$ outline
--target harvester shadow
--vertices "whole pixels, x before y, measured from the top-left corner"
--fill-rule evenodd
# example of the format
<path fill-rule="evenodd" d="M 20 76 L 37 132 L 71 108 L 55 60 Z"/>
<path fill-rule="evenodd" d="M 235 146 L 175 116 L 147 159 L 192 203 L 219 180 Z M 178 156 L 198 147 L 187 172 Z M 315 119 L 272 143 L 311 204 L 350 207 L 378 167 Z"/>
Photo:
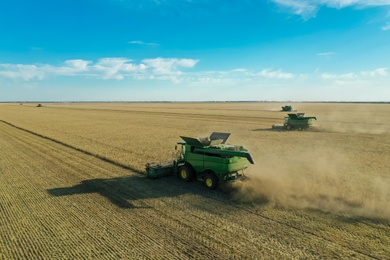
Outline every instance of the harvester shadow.
<path fill-rule="evenodd" d="M 297 129 L 289 130 L 287 130 L 283 128 L 259 128 L 257 129 L 253 129 L 252 131 L 270 132 L 300 132 Z M 327 132 L 317 127 L 314 127 L 310 129 L 305 129 L 302 131 L 301 132 Z"/>
<path fill-rule="evenodd" d="M 104 197 L 113 204 L 120 208 L 129 209 L 152 208 L 152 202 L 150 203 L 146 200 L 153 199 L 173 198 L 181 195 L 188 194 L 214 199 L 228 203 L 237 203 L 243 205 L 242 201 L 234 199 L 234 193 L 238 190 L 227 183 L 221 183 L 220 187 L 215 190 L 211 190 L 205 187 L 203 183 L 198 181 L 184 182 L 180 181 L 176 176 L 167 176 L 163 178 L 154 179 L 150 179 L 143 176 L 134 175 L 130 176 L 102 179 L 96 179 L 84 180 L 73 186 L 48 189 L 47 191 L 52 197 L 74 196 L 90 194 L 94 193 Z"/>
<path fill-rule="evenodd" d="M 274 129 L 270 128 L 260 128 L 256 129 L 251 130 L 253 131 L 276 131 Z"/>
<path fill-rule="evenodd" d="M 77 195 L 96 193 L 104 197 L 119 208 L 131 209 L 140 208 L 151 208 L 146 202 L 137 202 L 135 206 L 135 201 L 147 199 L 152 199 L 168 197 L 174 197 L 188 192 L 184 190 L 175 188 L 174 186 L 168 188 L 165 182 L 160 182 L 146 178 L 142 176 L 127 176 L 125 177 L 121 177 L 106 179 L 93 179 L 81 181 L 81 183 L 70 187 L 64 187 L 49 189 L 46 191 L 52 196 L 57 197 Z M 142 206 L 143 203 L 146 206 Z"/>
<path fill-rule="evenodd" d="M 251 131 L 258 131 L 267 132 L 265 131 L 270 132 L 286 132 L 286 130 L 281 128 L 282 129 L 278 129 L 274 128 L 276 129 L 270 128 L 257 128 L 259 129 L 254 129 Z"/>

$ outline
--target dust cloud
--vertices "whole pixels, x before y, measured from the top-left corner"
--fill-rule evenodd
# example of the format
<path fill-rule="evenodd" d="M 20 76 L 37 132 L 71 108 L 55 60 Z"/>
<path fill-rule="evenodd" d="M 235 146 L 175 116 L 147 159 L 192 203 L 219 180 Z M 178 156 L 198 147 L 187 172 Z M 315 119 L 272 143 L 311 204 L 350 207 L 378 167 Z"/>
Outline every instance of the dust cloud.
<path fill-rule="evenodd" d="M 317 129 L 321 131 L 335 132 L 344 133 L 352 133 L 375 134 L 383 134 L 390 133 L 390 124 L 385 123 L 381 120 L 371 120 L 371 122 L 347 122 L 349 121 L 341 122 L 327 121 L 324 119 L 319 125 Z"/>
<path fill-rule="evenodd" d="M 256 164 L 247 169 L 250 177 L 248 181 L 234 183 L 234 197 L 241 201 L 255 203 L 267 203 L 290 208 L 309 208 L 351 216 L 372 217 L 390 220 L 390 177 L 361 172 L 352 162 L 348 155 L 331 147 L 329 148 L 318 148 L 313 151 L 300 151 L 289 154 L 268 154 L 255 157 Z"/>
<path fill-rule="evenodd" d="M 330 132 L 351 133 L 376 134 L 390 134 L 389 111 L 390 105 L 366 104 L 362 104 L 360 105 L 345 105 L 322 107 L 320 111 L 313 111 L 312 114 L 316 115 L 318 120 L 314 123 L 318 126 L 317 130 Z"/>

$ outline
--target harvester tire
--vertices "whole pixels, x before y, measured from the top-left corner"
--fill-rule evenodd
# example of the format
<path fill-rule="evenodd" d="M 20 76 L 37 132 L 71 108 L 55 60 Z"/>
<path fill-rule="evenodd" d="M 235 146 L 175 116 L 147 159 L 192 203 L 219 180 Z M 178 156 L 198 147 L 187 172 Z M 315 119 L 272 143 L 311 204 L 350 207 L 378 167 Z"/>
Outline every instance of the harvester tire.
<path fill-rule="evenodd" d="M 291 125 L 287 125 L 286 128 L 288 130 L 292 130 L 292 126 Z"/>
<path fill-rule="evenodd" d="M 303 129 L 303 127 L 298 127 L 298 131 L 302 131 Z"/>
<path fill-rule="evenodd" d="M 186 182 L 190 182 L 194 177 L 195 174 L 193 169 L 190 165 L 186 164 L 185 164 L 181 166 L 180 166 L 178 174 L 179 179 Z"/>
<path fill-rule="evenodd" d="M 204 180 L 204 182 L 207 188 L 212 189 L 216 189 L 218 186 L 218 181 L 219 181 L 217 177 L 214 174 L 210 173 L 208 174 L 207 174 Z"/>

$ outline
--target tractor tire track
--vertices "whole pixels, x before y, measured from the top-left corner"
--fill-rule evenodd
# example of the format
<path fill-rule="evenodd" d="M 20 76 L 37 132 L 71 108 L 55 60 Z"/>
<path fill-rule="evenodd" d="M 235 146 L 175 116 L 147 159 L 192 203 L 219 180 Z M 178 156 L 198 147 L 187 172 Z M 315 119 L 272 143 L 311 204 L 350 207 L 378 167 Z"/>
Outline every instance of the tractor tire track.
<path fill-rule="evenodd" d="M 52 107 L 49 106 L 45 108 L 53 109 L 57 109 L 85 111 L 93 111 L 114 113 L 141 114 L 161 117 L 162 116 L 178 118 L 183 118 L 188 119 L 188 118 L 205 120 L 216 121 L 216 120 L 221 121 L 233 121 L 237 122 L 242 121 L 258 121 L 262 119 L 265 120 L 279 120 L 280 122 L 281 117 L 264 117 L 250 116 L 240 115 L 234 116 L 236 115 L 216 114 L 212 114 L 208 113 L 206 114 L 196 113 L 174 112 L 162 112 L 142 110 L 136 109 L 138 110 L 130 110 L 110 109 L 98 108 L 100 109 L 93 108 L 59 107 L 60 106 Z M 240 110 L 243 111 L 250 111 L 252 112 L 257 110 Z"/>
<path fill-rule="evenodd" d="M 310 232 L 294 227 L 259 214 L 193 186 L 190 193 L 181 183 L 168 181 L 154 182 L 139 177 L 136 181 L 123 181 L 129 174 L 129 169 L 62 143 L 10 125 L 1 124 L 1 131 L 17 148 L 18 153 L 8 153 L 15 156 L 8 157 L 7 172 L 42 172 L 25 183 L 24 174 L 19 175 L 16 183 L 22 183 L 18 196 L 26 210 L 21 213 L 18 207 L 19 217 L 34 211 L 35 220 L 41 224 L 42 228 L 17 230 L 16 234 L 25 237 L 38 237 L 43 234 L 61 242 L 64 248 L 52 253 L 48 248 L 59 242 L 51 244 L 42 243 L 37 245 L 22 238 L 17 242 L 29 251 L 14 253 L 16 257 L 35 257 L 40 254 L 47 256 L 67 255 L 71 257 L 79 257 L 81 251 L 97 256 L 82 243 L 79 237 L 72 237 L 72 243 L 65 239 L 70 236 L 62 231 L 52 223 L 61 223 L 61 227 L 73 230 L 89 230 L 79 235 L 96 246 L 93 248 L 110 256 L 120 255 L 157 256 L 163 252 L 164 256 L 172 258 L 189 257 L 227 257 L 232 254 L 239 256 L 258 256 L 259 252 L 281 257 L 292 256 L 308 257 L 324 243 L 331 245 L 330 251 L 339 256 L 360 255 L 361 258 L 377 258 L 312 234 L 300 242 L 307 241 L 299 246 L 292 242 L 290 236 L 282 236 L 288 234 L 296 238 L 302 233 L 310 234 Z M 101 179 L 91 184 L 96 190 L 91 197 L 89 191 L 81 192 L 81 196 L 49 197 L 42 193 L 43 184 L 46 188 L 71 185 L 78 186 L 82 181 L 86 182 Z M 131 202 L 133 209 L 121 209 L 107 202 L 107 192 Z M 47 215 L 47 205 L 35 202 L 53 201 L 60 204 Z M 9 161 L 17 161 L 21 156 L 26 162 L 33 158 L 38 164 L 15 165 Z M 63 224 L 62 210 L 66 208 L 67 222 Z M 138 247 L 130 249 L 125 247 L 130 242 L 136 243 Z M 110 215 L 100 215 L 95 212 L 110 212 Z M 329 251 L 324 250 L 319 256 L 325 257 Z M 235 218 L 245 219 L 245 226 Z M 14 181 L 6 183 L 11 187 L 16 185 Z M 232 245 L 227 241 L 238 241 L 240 242 Z M 249 223 L 257 223 L 256 227 L 251 227 Z M 130 172 L 133 177 L 140 174 Z M 99 191 L 103 196 L 95 196 Z M 36 194 L 29 199 L 25 199 L 32 194 Z M 14 220 L 7 218 L 7 223 Z M 75 249 L 69 254 L 70 248 Z M 11 247 L 12 243 L 4 247 Z M 154 192 L 163 194 L 157 195 Z"/>
<path fill-rule="evenodd" d="M 97 232 L 93 228 L 101 223 L 96 218 L 93 214 L 92 208 L 98 208 L 100 204 L 93 199 L 83 198 L 83 201 L 77 201 L 72 203 L 70 208 L 68 207 L 68 213 L 75 213 L 74 218 L 67 218 L 67 220 L 74 220 L 70 225 L 78 230 L 84 230 L 82 229 L 90 225 L 91 231 Z M 105 248 L 104 244 L 99 244 L 96 238 L 101 241 L 101 236 L 91 236 L 89 232 L 88 234 L 83 234 L 83 237 L 93 244 L 93 242 L 97 243 L 98 247 Z M 21 187 L 23 190 L 27 190 L 31 191 L 35 187 L 40 184 L 43 184 L 39 181 L 35 182 L 37 183 L 32 183 L 31 186 L 29 185 Z M 55 235 L 52 234 L 58 233 L 54 225 L 50 225 L 46 223 L 42 226 L 48 227 L 47 229 L 49 232 L 51 228 L 54 228 L 54 231 L 50 232 L 52 237 Z M 57 221 L 60 223 L 65 221 L 62 219 L 61 208 L 59 208 L 57 214 L 54 214 L 59 219 L 54 219 L 56 223 Z M 110 220 L 106 223 L 108 230 L 111 230 L 108 228 L 112 225 L 112 229 L 119 231 L 120 229 L 111 223 L 116 223 Z M 42 219 L 43 222 L 50 221 L 50 224 L 53 220 L 53 213 L 50 217 L 44 215 Z M 112 254 L 119 251 L 114 247 L 113 249 L 104 251 L 107 253 Z M 25 244 L 24 239 L 22 242 L 23 248 L 29 248 L 29 246 Z M 35 206 L 33 210 L 35 212 L 41 210 L 34 204 Z M 87 208 L 78 207 L 78 203 L 82 205 L 87 206 Z M 32 203 L 32 202 L 38 198 L 33 198 L 28 201 Z M 23 202 L 25 199 L 26 194 L 23 194 Z M 140 251 L 142 254 L 142 243 L 140 247 Z M 53 247 L 50 246 L 46 248 L 55 248 L 55 244 Z M 29 205 L 28 203 L 23 205 L 24 207 Z M 33 151 L 37 150 L 35 146 Z M 24 233 L 22 237 L 26 237 Z M 75 255 L 70 255 L 71 258 Z M 119 226 L 123 225 L 122 222 Z M 87 210 L 91 208 L 91 211 Z M 102 204 L 106 206 L 108 205 Z M 35 192 L 32 193 L 35 194 Z M 114 235 L 117 236 L 117 234 Z M 85 248 L 82 249 L 85 250 Z"/>

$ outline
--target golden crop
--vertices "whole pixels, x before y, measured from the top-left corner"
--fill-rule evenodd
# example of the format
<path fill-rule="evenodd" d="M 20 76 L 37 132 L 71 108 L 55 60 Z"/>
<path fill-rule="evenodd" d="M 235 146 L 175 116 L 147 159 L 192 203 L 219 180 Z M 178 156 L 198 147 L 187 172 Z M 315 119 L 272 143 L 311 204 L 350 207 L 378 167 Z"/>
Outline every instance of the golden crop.
<path fill-rule="evenodd" d="M 283 104 L 270 103 L 43 103 L 41 107 L 31 104 L 0 104 L 0 206 L 2 214 L 0 221 L 0 259 L 106 258 L 249 258 L 379 258 L 390 258 L 390 124 L 389 120 L 390 106 L 385 104 L 329 104 L 293 103 L 293 108 L 318 118 L 314 131 L 271 131 L 271 125 L 282 123 L 286 113 L 278 111 Z M 198 183 L 181 183 L 174 176 L 150 181 L 142 175 L 146 162 L 170 160 L 180 136 L 205 137 L 215 131 L 232 133 L 228 142 L 243 145 L 251 151 L 256 163 L 246 170 L 251 180 L 210 192 Z"/>

